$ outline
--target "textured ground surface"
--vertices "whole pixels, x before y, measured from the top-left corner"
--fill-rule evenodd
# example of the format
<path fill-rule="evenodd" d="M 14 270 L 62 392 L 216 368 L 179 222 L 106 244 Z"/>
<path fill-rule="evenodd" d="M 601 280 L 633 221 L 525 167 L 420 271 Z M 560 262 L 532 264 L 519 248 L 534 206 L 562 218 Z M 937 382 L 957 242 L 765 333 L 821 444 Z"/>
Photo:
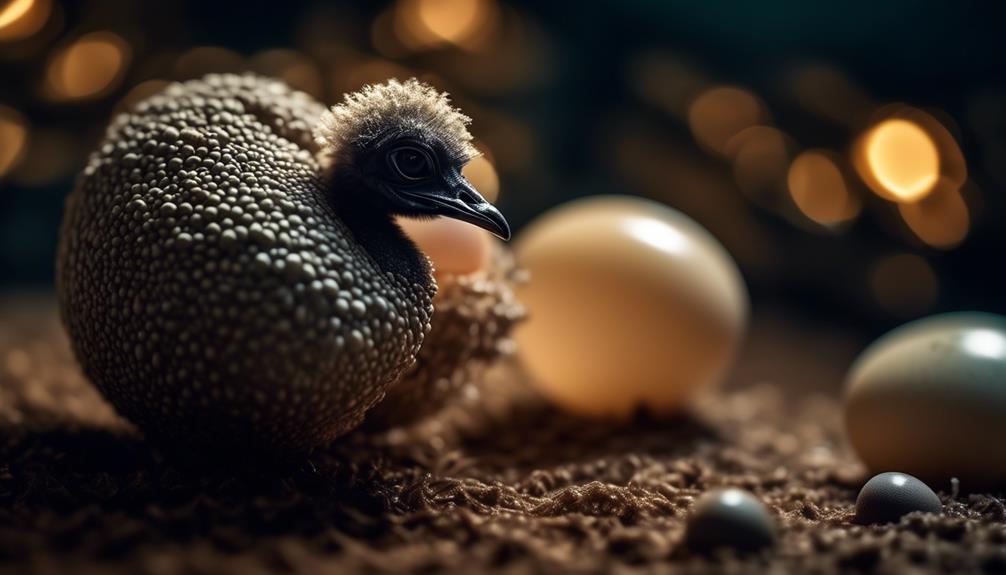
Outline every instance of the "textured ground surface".
<path fill-rule="evenodd" d="M 461 402 L 420 426 L 378 434 L 356 433 L 308 461 L 287 468 L 254 460 L 246 466 L 181 463 L 144 442 L 107 407 L 76 371 L 49 304 L 8 299 L 0 305 L 0 573 L 279 573 L 374 572 L 555 573 L 559 572 L 684 573 L 718 570 L 735 573 L 936 572 L 1006 572 L 1006 509 L 1002 498 L 986 494 L 942 494 L 945 516 L 908 516 L 897 526 L 864 528 L 849 523 L 853 501 L 865 475 L 841 444 L 837 406 L 827 389 L 836 374 L 810 376 L 813 365 L 843 362 L 853 350 L 843 340 L 810 342 L 758 325 L 731 392 L 705 398 L 691 415 L 674 421 L 601 424 L 562 415 L 541 404 L 519 384 L 520 377 L 512 367 L 492 371 L 482 392 L 469 391 Z M 678 547 L 689 503 L 706 490 L 723 484 L 751 489 L 769 504 L 783 529 L 779 546 L 756 557 L 697 559 Z M 816 388 L 799 393 L 780 383 L 756 383 L 766 375 L 812 378 Z M 792 359 L 781 362 L 772 349 L 785 349 Z"/>

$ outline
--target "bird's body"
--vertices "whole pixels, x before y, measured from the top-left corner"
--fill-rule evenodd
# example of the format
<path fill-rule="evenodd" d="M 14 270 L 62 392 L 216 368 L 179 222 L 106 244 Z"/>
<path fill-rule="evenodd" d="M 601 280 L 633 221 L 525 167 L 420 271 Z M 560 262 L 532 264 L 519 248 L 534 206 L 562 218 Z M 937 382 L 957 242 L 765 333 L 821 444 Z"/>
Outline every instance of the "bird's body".
<path fill-rule="evenodd" d="M 212 76 L 170 87 L 114 121 L 101 148 L 95 152 L 67 204 L 58 265 L 58 288 L 63 318 L 84 371 L 121 412 L 148 433 L 178 441 L 268 449 L 305 449 L 322 444 L 356 425 L 414 359 L 430 326 L 435 289 L 428 263 L 386 214 L 371 208 L 359 191 L 342 190 L 340 180 L 352 180 L 351 171 L 325 170 L 324 140 L 316 142 L 311 131 L 325 111 L 321 105 L 275 81 L 252 77 Z"/>

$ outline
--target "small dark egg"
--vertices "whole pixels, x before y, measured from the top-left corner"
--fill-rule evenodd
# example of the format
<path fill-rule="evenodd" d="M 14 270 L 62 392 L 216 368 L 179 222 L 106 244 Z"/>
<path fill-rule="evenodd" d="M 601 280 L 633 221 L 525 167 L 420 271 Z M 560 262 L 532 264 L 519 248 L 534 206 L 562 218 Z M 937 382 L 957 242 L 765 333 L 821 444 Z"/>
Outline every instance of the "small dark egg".
<path fill-rule="evenodd" d="M 719 549 L 731 549 L 744 552 L 752 552 L 771 546 L 776 538 L 776 530 L 774 521 L 766 507 L 751 493 L 734 488 L 705 493 L 695 504 L 687 521 L 684 545 L 691 552 L 703 554 Z"/>
<path fill-rule="evenodd" d="M 855 522 L 861 524 L 872 524 L 896 522 L 903 516 L 909 513 L 918 511 L 932 513 L 942 513 L 942 504 L 936 493 L 920 480 L 910 475 L 897 472 L 885 472 L 872 477 L 862 488 L 857 498 Z"/>

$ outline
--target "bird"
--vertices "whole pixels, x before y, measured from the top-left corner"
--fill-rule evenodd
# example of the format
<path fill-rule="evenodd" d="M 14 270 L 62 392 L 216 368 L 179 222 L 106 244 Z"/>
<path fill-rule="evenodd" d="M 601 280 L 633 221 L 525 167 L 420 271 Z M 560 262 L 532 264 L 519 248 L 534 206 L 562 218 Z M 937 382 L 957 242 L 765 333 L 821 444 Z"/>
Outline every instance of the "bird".
<path fill-rule="evenodd" d="M 113 406 L 147 436 L 173 445 L 294 453 L 315 450 L 357 426 L 365 415 L 414 364 L 431 324 L 436 286 L 430 263 L 395 223 L 395 217 L 451 217 L 479 226 L 506 240 L 511 234 L 506 218 L 461 175 L 461 168 L 477 154 L 468 127 L 470 119 L 453 106 L 448 95 L 414 79 L 366 86 L 330 109 L 280 81 L 253 75 L 216 74 L 172 85 L 113 119 L 66 201 L 56 264 L 57 294 L 61 317 L 80 367 Z"/>

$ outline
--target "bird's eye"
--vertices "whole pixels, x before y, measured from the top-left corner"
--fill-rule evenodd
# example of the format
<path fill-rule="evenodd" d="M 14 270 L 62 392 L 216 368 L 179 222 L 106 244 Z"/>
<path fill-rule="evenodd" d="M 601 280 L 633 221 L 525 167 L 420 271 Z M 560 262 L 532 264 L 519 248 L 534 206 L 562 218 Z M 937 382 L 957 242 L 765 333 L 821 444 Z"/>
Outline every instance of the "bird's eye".
<path fill-rule="evenodd" d="M 426 151 L 414 146 L 404 146 L 394 149 L 389 156 L 390 164 L 402 179 L 410 181 L 418 181 L 434 176 L 434 164 L 432 159 Z"/>

